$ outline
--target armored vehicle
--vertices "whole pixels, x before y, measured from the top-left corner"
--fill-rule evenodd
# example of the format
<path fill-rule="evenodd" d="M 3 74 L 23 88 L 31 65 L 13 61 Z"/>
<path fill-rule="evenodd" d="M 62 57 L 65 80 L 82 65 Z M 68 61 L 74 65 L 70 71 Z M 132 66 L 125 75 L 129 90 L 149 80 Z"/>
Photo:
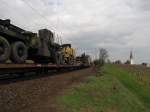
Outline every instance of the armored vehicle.
<path fill-rule="evenodd" d="M 11 24 L 9 19 L 5 20 L 1 20 L 0 18 L 0 63 L 5 63 L 9 60 L 13 63 L 25 63 L 26 60 L 30 60 L 30 59 L 37 63 L 52 63 L 61 64 L 62 62 L 62 56 L 61 49 L 60 45 L 54 42 L 54 33 L 47 29 L 43 29 L 39 30 L 38 34 L 33 32 L 27 31 L 16 26 L 12 24 Z"/>

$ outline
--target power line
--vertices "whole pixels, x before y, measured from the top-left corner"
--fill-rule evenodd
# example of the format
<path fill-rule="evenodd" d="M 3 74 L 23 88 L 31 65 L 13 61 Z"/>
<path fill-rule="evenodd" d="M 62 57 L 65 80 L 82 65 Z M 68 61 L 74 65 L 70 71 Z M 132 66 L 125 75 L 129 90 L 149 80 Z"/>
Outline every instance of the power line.
<path fill-rule="evenodd" d="M 42 14 L 40 13 L 42 12 L 40 12 L 36 9 L 28 2 L 25 0 L 20 0 L 22 1 L 36 13 L 42 18 L 43 18 L 46 22 L 47 20 L 46 25 L 48 21 L 49 24 L 51 22 Z M 57 34 L 56 38 L 58 39 L 58 44 L 60 40 L 60 44 L 62 44 L 62 40 L 61 36 L 59 37 L 57 33 L 56 36 Z M 58 28 L 59 26 L 59 22 L 60 18 L 58 14 L 57 18 Z M 58 5 L 57 8 L 58 10 Z M 50 28 L 52 29 L 54 28 Z M 58 0 L 57 1 L 58 3 Z M 54 31 L 55 30 L 53 30 L 53 31 Z"/>
<path fill-rule="evenodd" d="M 39 16 L 45 20 L 46 24 L 50 23 L 50 21 L 42 14 L 40 13 L 42 12 L 40 12 L 35 8 L 28 2 L 25 0 L 20 0 L 25 4 L 33 11 L 37 14 L 39 15 L 37 16 Z M 56 38 L 58 41 L 59 43 L 59 40 L 62 45 L 62 41 L 61 36 L 58 36 L 57 34 Z M 5 1 L 1 0 L 2 3 L 3 1 L 3 5 L 4 3 L 7 7 L 8 5 Z M 21 13 L 20 12 L 21 16 L 23 16 L 25 18 L 27 17 L 25 16 Z M 57 23 L 59 23 L 58 20 L 59 22 L 59 17 L 57 17 Z M 15 11 L 17 10 L 19 12 L 16 8 L 12 7 Z M 38 25 L 40 24 L 34 23 L 37 25 Z M 51 29 L 54 31 L 52 27 Z M 38 23 L 39 23 L 39 22 L 38 21 Z"/>
<path fill-rule="evenodd" d="M 37 14 L 42 18 L 45 20 L 46 24 L 50 23 L 50 21 L 42 14 L 40 13 L 42 12 L 40 12 L 36 9 L 28 2 L 25 0 L 20 0 L 22 1 L 33 11 Z M 52 27 L 51 29 L 53 29 Z"/>
<path fill-rule="evenodd" d="M 18 11 L 19 10 L 14 7 L 10 7 L 15 11 L 17 11 L 18 16 L 19 15 L 24 18 L 21 18 L 25 20 L 27 19 L 24 19 L 28 17 L 24 15 L 22 15 L 24 14 L 19 11 Z M 9 7 L 8 3 L 6 1 L 2 0 L 1 1 L 3 4 L 4 5 L 7 7 Z M 40 25 L 38 23 L 40 22 L 36 23 L 37 22 L 33 21 L 35 25 Z M 23 27 L 22 24 L 21 26 Z"/>
<path fill-rule="evenodd" d="M 50 21 L 36 9 L 28 2 L 25 1 L 27 0 L 20 0 L 22 1 L 36 13 L 46 21 L 47 21 L 46 23 L 46 25 L 48 21 L 49 24 Z M 62 39 L 60 35 L 59 37 L 57 33 L 56 35 L 56 39 L 57 39 L 59 44 L 62 44 Z M 57 24 L 58 28 L 59 26 L 59 22 L 60 18 L 58 14 L 57 19 L 58 26 Z M 58 5 L 57 8 L 58 10 Z M 53 29 L 52 27 L 51 29 Z M 57 1 L 58 3 L 58 0 Z"/>
<path fill-rule="evenodd" d="M 22 1 L 35 12 L 45 20 L 49 22 L 49 20 L 46 20 L 48 19 L 44 17 L 37 9 L 33 8 L 33 7 L 30 3 L 25 1 L 26 0 L 20 0 Z"/>

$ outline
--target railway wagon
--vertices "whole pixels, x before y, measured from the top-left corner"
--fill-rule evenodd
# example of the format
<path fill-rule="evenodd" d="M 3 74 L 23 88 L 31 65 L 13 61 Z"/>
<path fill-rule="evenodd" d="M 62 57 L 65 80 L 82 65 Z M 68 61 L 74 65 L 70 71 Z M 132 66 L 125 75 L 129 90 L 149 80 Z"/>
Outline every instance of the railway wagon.
<path fill-rule="evenodd" d="M 9 62 L 16 63 L 25 63 L 26 60 L 33 60 L 33 62 L 38 63 L 51 63 L 55 64 L 60 65 L 64 64 L 65 52 L 62 52 L 62 47 L 65 47 L 60 45 L 59 44 L 54 42 L 54 33 L 51 31 L 47 29 L 40 29 L 37 34 L 20 28 L 10 23 L 10 20 L 0 20 L 0 63 L 5 63 Z M 69 63 L 67 62 L 66 62 L 67 64 Z"/>
<path fill-rule="evenodd" d="M 84 55 L 76 57 L 75 55 L 75 51 L 71 46 L 71 44 L 65 44 L 61 45 L 55 42 L 55 36 L 53 32 L 47 29 L 40 29 L 37 34 L 29 31 L 27 31 L 17 26 L 13 25 L 9 19 L 5 20 L 0 20 L 0 79 L 2 78 L 3 80 L 3 76 L 13 74 L 19 74 L 23 75 L 23 74 L 31 72 L 38 73 L 45 73 L 49 72 L 49 70 L 53 71 L 54 70 L 58 71 L 62 69 L 65 70 L 71 70 L 84 68 L 90 66 L 89 60 L 89 56 L 84 54 Z"/>
<path fill-rule="evenodd" d="M 77 56 L 76 59 L 76 63 L 82 67 L 90 67 L 92 62 L 91 59 L 91 57 L 90 56 L 85 54 L 84 52 L 81 56 Z"/>
<path fill-rule="evenodd" d="M 5 20 L 1 20 L 0 18 L 0 64 L 9 64 L 7 63 L 14 64 L 25 64 L 29 62 L 28 60 L 34 64 L 46 64 L 48 65 L 50 63 L 58 66 L 62 65 L 72 65 L 72 66 L 77 64 L 76 60 L 75 51 L 71 46 L 71 44 L 65 44 L 61 45 L 59 44 L 54 41 L 55 37 L 54 33 L 51 31 L 47 29 L 40 29 L 37 34 L 29 31 L 27 31 L 17 26 L 13 25 L 9 19 Z M 85 62 L 84 59 L 86 58 L 81 58 L 83 64 L 86 65 L 85 63 L 88 63 L 88 61 Z"/>

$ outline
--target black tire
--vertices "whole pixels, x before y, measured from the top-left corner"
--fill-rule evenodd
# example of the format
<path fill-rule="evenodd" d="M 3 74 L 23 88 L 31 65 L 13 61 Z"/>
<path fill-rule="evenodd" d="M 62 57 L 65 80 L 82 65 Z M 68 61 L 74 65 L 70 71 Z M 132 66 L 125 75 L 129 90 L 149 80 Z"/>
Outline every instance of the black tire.
<path fill-rule="evenodd" d="M 62 54 L 60 54 L 60 64 L 63 65 L 64 65 L 64 59 Z"/>
<path fill-rule="evenodd" d="M 72 64 L 71 59 L 72 58 L 68 57 L 68 64 L 71 65 Z"/>
<path fill-rule="evenodd" d="M 70 61 L 71 63 L 69 64 L 74 65 L 75 64 L 73 56 L 72 58 L 71 56 Z"/>
<path fill-rule="evenodd" d="M 62 65 L 62 61 L 63 63 L 62 58 L 62 57 L 61 53 L 57 52 L 55 54 L 55 63 L 58 65 Z"/>
<path fill-rule="evenodd" d="M 23 42 L 19 41 L 12 44 L 12 60 L 16 63 L 24 63 L 27 58 L 28 54 L 28 51 L 26 46 Z"/>
<path fill-rule="evenodd" d="M 11 50 L 9 42 L 4 38 L 5 37 L 0 36 L 0 62 L 4 62 L 9 59 L 10 54 Z"/>

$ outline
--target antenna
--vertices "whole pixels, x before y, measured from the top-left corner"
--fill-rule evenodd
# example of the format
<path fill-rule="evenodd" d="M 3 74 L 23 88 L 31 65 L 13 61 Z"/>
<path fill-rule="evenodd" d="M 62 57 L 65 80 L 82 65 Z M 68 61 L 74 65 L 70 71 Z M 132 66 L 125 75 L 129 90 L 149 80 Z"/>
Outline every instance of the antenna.
<path fill-rule="evenodd" d="M 60 43 L 62 46 L 62 39 L 60 35 Z"/>

